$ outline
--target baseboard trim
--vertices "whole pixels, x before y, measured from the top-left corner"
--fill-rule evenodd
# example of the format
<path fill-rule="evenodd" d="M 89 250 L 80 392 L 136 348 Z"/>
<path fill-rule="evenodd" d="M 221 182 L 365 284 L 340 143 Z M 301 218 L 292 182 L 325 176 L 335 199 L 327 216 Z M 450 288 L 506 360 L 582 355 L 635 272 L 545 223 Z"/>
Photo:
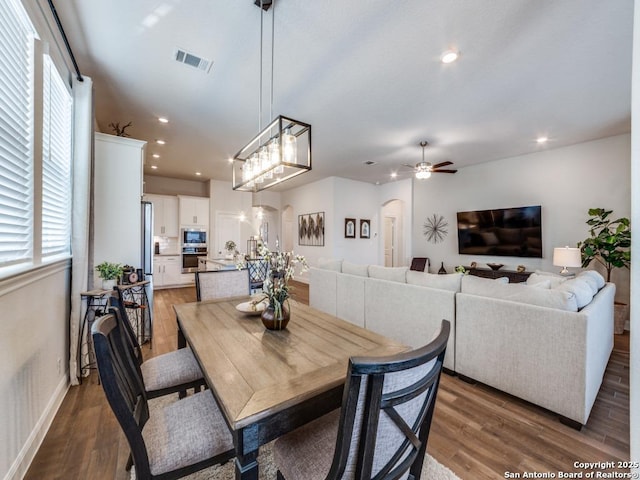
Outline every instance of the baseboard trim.
<path fill-rule="evenodd" d="M 65 397 L 70 385 L 67 372 L 61 380 L 45 409 L 11 467 L 4 478 L 4 480 L 20 480 L 24 478 L 54 419 Z"/>

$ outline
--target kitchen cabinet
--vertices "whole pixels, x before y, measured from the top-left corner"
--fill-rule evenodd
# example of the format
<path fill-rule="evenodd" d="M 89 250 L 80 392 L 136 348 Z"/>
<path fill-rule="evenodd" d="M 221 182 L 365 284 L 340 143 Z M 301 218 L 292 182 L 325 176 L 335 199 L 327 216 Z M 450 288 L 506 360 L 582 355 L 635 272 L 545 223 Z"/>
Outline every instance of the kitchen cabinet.
<path fill-rule="evenodd" d="M 179 218 L 181 226 L 186 226 L 209 227 L 209 198 L 184 196 L 178 196 L 179 200 Z"/>
<path fill-rule="evenodd" d="M 154 236 L 175 237 L 179 236 L 178 201 L 178 196 L 147 194 L 144 199 L 152 203 L 154 212 Z"/>
<path fill-rule="evenodd" d="M 163 255 L 161 256 L 154 256 L 154 275 L 153 280 L 154 284 L 154 288 L 180 285 L 182 283 L 181 260 L 179 255 L 171 256 Z"/>

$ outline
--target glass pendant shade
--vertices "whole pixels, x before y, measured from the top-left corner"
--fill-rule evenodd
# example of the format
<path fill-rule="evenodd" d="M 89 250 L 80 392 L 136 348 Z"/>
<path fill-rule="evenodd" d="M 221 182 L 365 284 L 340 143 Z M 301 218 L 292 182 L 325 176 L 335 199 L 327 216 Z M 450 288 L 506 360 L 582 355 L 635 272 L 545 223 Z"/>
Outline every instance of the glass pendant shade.
<path fill-rule="evenodd" d="M 283 116 L 278 116 L 262 131 L 234 156 L 232 164 L 233 184 L 233 189 L 243 191 L 260 191 L 311 170 L 311 125 Z"/>

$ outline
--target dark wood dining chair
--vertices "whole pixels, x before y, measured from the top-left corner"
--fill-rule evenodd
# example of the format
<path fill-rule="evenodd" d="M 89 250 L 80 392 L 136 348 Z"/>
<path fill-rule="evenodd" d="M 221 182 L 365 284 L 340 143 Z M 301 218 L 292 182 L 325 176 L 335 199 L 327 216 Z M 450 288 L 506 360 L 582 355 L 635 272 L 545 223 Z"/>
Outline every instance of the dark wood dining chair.
<path fill-rule="evenodd" d="M 143 380 L 135 366 L 136 361 L 132 356 L 121 331 L 122 323 L 117 320 L 117 310 L 112 308 L 110 313 L 99 318 L 92 327 L 92 335 L 101 383 L 109 404 L 126 436 L 130 449 L 137 480 L 165 480 L 176 479 L 216 464 L 227 462 L 234 455 L 233 440 L 229 430 L 210 390 L 198 393 L 172 403 L 150 416 Z"/>
<path fill-rule="evenodd" d="M 249 279 L 249 286 L 250 294 L 258 293 L 261 292 L 269 270 L 269 265 L 264 259 L 246 259 L 245 263 L 247 267 Z"/>
<path fill-rule="evenodd" d="M 389 480 L 406 477 L 411 480 L 420 479 L 450 327 L 449 321 L 443 320 L 440 331 L 435 339 L 427 345 L 416 350 L 387 357 L 354 357 L 350 359 L 341 408 L 302 427 L 276 440 L 273 449 L 279 480 L 335 480 L 343 478 Z"/>
<path fill-rule="evenodd" d="M 410 270 L 417 271 L 428 271 L 428 267 L 430 266 L 430 262 L 429 258 L 425 257 L 413 257 L 411 263 Z"/>
<path fill-rule="evenodd" d="M 147 398 L 154 398 L 177 392 L 184 396 L 188 388 L 198 392 L 205 384 L 204 375 L 190 348 L 183 348 L 155 356 L 145 361 L 139 343 L 128 318 L 125 303 L 117 289 L 117 296 L 109 297 L 109 305 L 117 310 L 116 320 L 122 324 L 120 331 L 124 335 L 125 344 L 129 350 L 144 381 Z"/>

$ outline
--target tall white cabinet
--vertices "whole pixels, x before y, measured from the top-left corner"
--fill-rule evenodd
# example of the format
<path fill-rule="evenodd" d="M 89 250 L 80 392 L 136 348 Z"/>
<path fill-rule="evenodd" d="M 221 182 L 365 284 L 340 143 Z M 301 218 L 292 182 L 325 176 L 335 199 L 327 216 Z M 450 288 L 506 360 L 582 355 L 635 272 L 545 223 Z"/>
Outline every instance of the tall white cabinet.
<path fill-rule="evenodd" d="M 131 265 L 137 268 L 141 267 L 141 206 L 144 157 L 146 142 L 117 136 L 95 133 L 95 179 L 94 202 L 94 264 L 96 265 L 104 261 Z M 99 286 L 97 274 L 94 278 Z"/>
<path fill-rule="evenodd" d="M 150 194 L 145 194 L 144 199 L 152 203 L 154 211 L 154 236 L 175 237 L 179 237 L 178 214 L 178 196 Z"/>

